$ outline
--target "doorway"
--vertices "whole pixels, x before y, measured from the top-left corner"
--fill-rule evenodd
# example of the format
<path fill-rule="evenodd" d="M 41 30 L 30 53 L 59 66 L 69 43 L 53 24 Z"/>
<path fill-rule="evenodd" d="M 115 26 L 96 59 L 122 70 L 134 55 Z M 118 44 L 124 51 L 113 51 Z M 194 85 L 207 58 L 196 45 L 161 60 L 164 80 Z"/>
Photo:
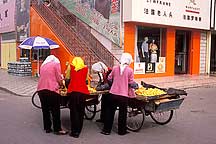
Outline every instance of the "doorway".
<path fill-rule="evenodd" d="M 192 33 L 188 31 L 184 31 L 178 30 L 176 32 L 175 53 L 175 74 L 187 74 L 188 72 L 188 56 L 189 46 L 191 34 Z"/>
<path fill-rule="evenodd" d="M 210 74 L 214 74 L 215 76 L 216 72 L 216 43 L 215 38 L 216 40 L 216 34 L 212 34 L 211 37 L 211 51 L 210 66 Z"/>

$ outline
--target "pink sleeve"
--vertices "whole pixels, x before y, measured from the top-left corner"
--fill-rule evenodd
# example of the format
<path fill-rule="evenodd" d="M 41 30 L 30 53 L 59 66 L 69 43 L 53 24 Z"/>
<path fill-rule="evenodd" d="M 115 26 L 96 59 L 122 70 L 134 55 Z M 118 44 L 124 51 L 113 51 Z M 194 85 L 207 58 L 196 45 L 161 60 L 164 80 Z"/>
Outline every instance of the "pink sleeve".
<path fill-rule="evenodd" d="M 135 90 L 129 87 L 128 92 L 129 97 L 132 98 L 136 97 Z M 135 82 L 134 80 L 134 76 L 133 71 L 132 69 L 129 75 L 129 84 L 131 84 Z"/>
<path fill-rule="evenodd" d="M 132 69 L 129 75 L 128 82 L 130 84 L 131 84 L 135 82 L 134 80 L 134 76 L 133 71 Z"/>

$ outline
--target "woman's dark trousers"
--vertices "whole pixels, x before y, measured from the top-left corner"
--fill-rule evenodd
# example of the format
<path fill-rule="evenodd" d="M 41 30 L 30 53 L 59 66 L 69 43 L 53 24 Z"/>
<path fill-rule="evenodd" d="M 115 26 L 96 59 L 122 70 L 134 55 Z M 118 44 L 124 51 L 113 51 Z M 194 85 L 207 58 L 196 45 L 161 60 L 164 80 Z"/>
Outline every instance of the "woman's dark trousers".
<path fill-rule="evenodd" d="M 60 131 L 61 129 L 60 111 L 60 96 L 59 94 L 52 91 L 46 90 L 41 90 L 43 91 L 39 91 L 38 94 L 40 98 L 42 109 L 43 116 L 43 120 L 44 130 L 51 130 L 52 122 L 53 120 L 53 128 L 55 132 Z M 52 116 L 52 121 L 51 119 Z"/>
<path fill-rule="evenodd" d="M 73 92 L 69 93 L 70 98 L 69 103 L 70 113 L 71 129 L 71 134 L 78 135 L 80 134 L 83 126 L 84 113 L 85 109 L 85 94 L 77 92 Z"/>
<path fill-rule="evenodd" d="M 110 104 L 110 94 L 109 93 L 107 94 L 103 94 L 101 100 L 101 109 L 100 118 L 103 123 L 105 118 L 106 113 L 106 109 L 109 108 Z"/>
<path fill-rule="evenodd" d="M 119 107 L 118 124 L 118 134 L 122 135 L 126 134 L 127 126 L 126 128 L 127 114 L 128 98 L 123 96 L 115 95 L 111 94 L 110 97 L 111 98 L 110 107 L 106 109 L 106 113 L 105 118 L 103 131 L 106 132 L 110 133 L 112 128 L 113 123 L 116 109 Z"/>

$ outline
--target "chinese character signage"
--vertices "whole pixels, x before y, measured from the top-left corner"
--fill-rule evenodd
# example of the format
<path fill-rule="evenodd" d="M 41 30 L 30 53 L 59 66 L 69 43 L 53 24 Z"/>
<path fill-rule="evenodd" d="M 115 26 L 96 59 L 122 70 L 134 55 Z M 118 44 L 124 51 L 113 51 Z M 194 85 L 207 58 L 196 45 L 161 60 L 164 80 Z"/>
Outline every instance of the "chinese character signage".
<path fill-rule="evenodd" d="M 15 31 L 15 20 L 14 22 L 15 16 L 15 0 L 11 0 L 7 2 L 0 5 L 0 33 L 3 33 Z"/>
<path fill-rule="evenodd" d="M 90 26 L 97 31 L 118 45 L 120 45 L 120 0 L 59 0 L 68 10 Z"/>
<path fill-rule="evenodd" d="M 204 0 L 206 1 L 200 0 L 124 0 L 123 7 L 123 16 L 124 22 L 130 21 L 143 22 L 151 23 L 168 25 L 185 27 L 203 29 L 210 29 L 210 10 L 211 0 Z"/>

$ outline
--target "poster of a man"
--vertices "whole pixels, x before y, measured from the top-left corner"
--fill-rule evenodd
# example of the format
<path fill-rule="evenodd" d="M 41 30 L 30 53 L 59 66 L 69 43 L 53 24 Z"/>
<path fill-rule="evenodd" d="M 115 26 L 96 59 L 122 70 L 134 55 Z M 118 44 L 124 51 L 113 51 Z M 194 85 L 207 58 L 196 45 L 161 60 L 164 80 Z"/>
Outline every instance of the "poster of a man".
<path fill-rule="evenodd" d="M 148 39 L 149 41 L 148 37 L 144 37 L 144 41 L 142 43 L 141 47 L 143 55 L 144 61 L 145 62 L 149 62 L 149 48 Z"/>
<path fill-rule="evenodd" d="M 16 7 L 16 11 L 17 15 L 16 24 L 17 37 L 17 41 L 22 41 L 29 36 L 29 25 L 30 17 L 29 13 L 30 5 L 30 0 L 17 0 Z"/>

